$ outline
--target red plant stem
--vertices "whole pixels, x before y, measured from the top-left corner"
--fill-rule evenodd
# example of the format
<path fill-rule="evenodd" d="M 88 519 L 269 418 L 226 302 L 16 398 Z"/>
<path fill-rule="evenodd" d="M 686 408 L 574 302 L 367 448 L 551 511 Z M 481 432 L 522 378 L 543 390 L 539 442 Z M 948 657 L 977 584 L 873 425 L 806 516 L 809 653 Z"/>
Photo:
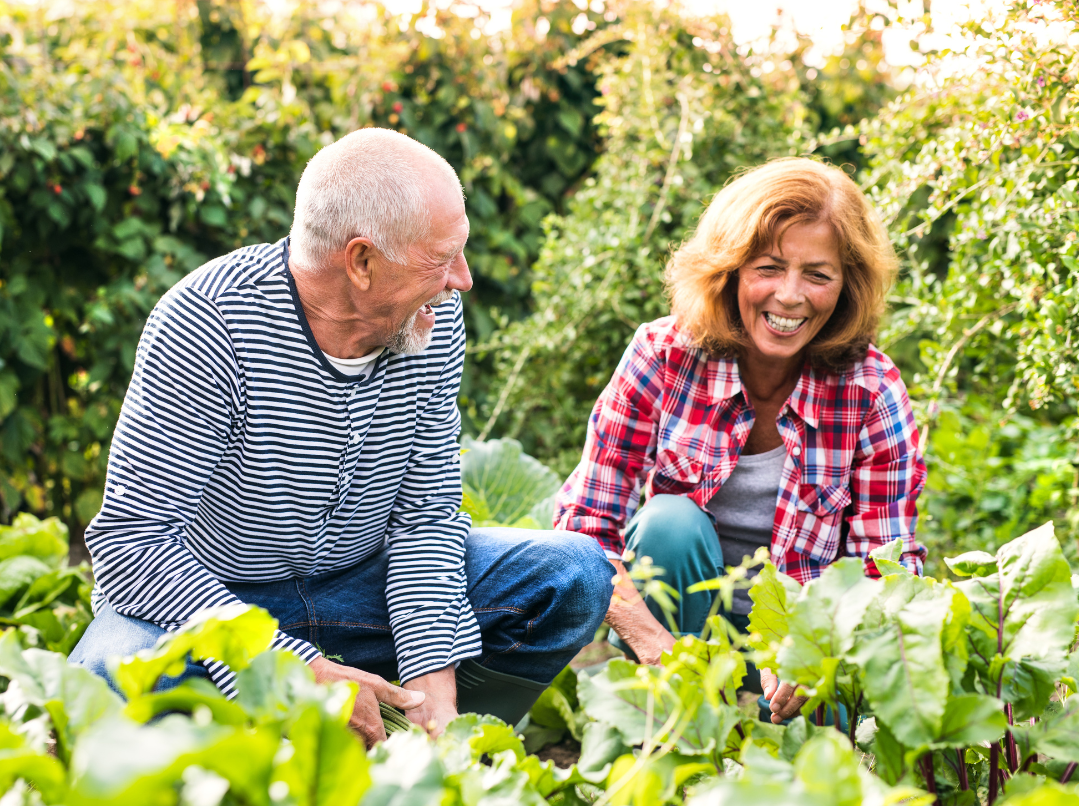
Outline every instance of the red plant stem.
<path fill-rule="evenodd" d="M 822 704 L 817 707 L 815 714 L 816 723 L 818 727 L 823 727 L 825 720 L 825 706 Z"/>
<path fill-rule="evenodd" d="M 989 777 L 988 806 L 993 806 L 998 794 L 998 774 L 997 776 L 999 761 L 999 743 L 995 742 L 991 744 L 990 753 L 990 770 Z"/>
<path fill-rule="evenodd" d="M 1014 774 L 1017 770 L 1019 766 L 1018 752 L 1014 736 L 1010 730 L 1006 732 L 1007 763 L 1010 772 Z M 1009 703 L 1005 705 L 1005 711 L 1009 726 L 1014 725 L 1013 714 L 1013 705 Z"/>
<path fill-rule="evenodd" d="M 936 795 L 937 791 L 932 756 L 932 752 L 921 758 L 922 771 L 926 782 L 927 791 L 931 794 Z"/>
<path fill-rule="evenodd" d="M 858 720 L 858 711 L 857 704 L 848 717 L 848 727 L 849 739 L 852 745 L 856 745 L 856 731 Z M 860 697 L 858 702 L 860 703 Z"/>
<path fill-rule="evenodd" d="M 993 806 L 998 794 L 998 779 L 1000 746 L 999 742 L 993 742 L 990 749 L 990 759 L 989 788 L 987 802 L 987 806 Z M 998 654 L 1003 654 L 1003 643 L 1004 623 L 1003 600 L 998 594 Z M 1002 693 L 1003 674 L 997 681 L 997 694 L 998 700 Z"/>
<path fill-rule="evenodd" d="M 1034 753 L 1029 756 L 1026 759 L 1023 763 L 1021 770 L 1022 772 L 1026 772 L 1029 768 L 1037 759 L 1038 755 L 1037 753 Z"/>
<path fill-rule="evenodd" d="M 744 731 L 740 723 L 736 723 L 735 727 L 740 737 L 744 743 L 746 736 Z M 729 702 L 722 689 L 719 690 L 719 695 L 725 705 L 729 706 Z"/>
<path fill-rule="evenodd" d="M 964 751 L 961 749 L 957 749 L 956 752 L 959 764 L 957 769 L 959 777 L 960 787 L 962 791 L 966 791 L 970 788 L 969 784 L 968 773 L 965 762 L 964 755 Z"/>
<path fill-rule="evenodd" d="M 1066 768 L 1060 780 L 1060 783 L 1067 783 L 1071 778 L 1075 771 L 1077 767 L 1077 762 L 1070 762 Z"/>

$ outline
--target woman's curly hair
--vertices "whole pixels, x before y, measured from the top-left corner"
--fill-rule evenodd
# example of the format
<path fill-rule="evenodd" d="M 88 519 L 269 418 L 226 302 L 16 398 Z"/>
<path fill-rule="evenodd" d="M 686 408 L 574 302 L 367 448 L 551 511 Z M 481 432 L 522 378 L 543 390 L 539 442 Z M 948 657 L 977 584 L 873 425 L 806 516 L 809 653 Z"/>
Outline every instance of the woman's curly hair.
<path fill-rule="evenodd" d="M 730 182 L 713 198 L 692 237 L 673 253 L 664 275 L 672 312 L 692 343 L 715 356 L 741 356 L 749 338 L 741 322 L 737 297 L 739 268 L 772 248 L 793 224 L 827 221 L 836 233 L 842 262 L 842 289 L 833 315 L 808 346 L 808 356 L 813 365 L 838 371 L 863 358 L 876 333 L 896 271 L 897 261 L 881 219 L 856 184 L 840 169 L 807 158 L 784 158 L 750 169 Z"/>

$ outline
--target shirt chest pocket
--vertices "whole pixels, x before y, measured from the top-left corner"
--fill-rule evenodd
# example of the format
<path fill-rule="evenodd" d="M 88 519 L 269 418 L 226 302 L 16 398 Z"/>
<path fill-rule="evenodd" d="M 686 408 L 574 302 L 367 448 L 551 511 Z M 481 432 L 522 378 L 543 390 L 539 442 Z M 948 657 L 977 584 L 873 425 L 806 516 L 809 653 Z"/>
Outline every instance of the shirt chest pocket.
<path fill-rule="evenodd" d="M 824 517 L 842 513 L 852 500 L 849 486 L 845 484 L 801 484 L 796 508 L 801 512 L 811 513 L 820 517 Z"/>
<path fill-rule="evenodd" d="M 703 464 L 673 450 L 661 448 L 657 450 L 655 469 L 653 479 L 653 485 L 657 492 L 682 491 L 695 488 L 701 481 L 703 470 Z"/>
<path fill-rule="evenodd" d="M 849 484 L 801 484 L 796 502 L 797 541 L 807 547 L 811 556 L 822 562 L 831 562 L 837 554 L 842 534 L 843 516 L 852 499 Z"/>

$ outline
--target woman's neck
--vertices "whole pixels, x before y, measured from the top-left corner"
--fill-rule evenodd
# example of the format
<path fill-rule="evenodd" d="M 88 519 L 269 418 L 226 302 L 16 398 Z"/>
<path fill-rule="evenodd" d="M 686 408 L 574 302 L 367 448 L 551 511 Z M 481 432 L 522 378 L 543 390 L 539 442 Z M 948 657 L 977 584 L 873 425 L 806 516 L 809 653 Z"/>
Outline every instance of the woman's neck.
<path fill-rule="evenodd" d="M 743 388 L 754 403 L 783 403 L 793 391 L 800 377 L 804 363 L 804 355 L 800 354 L 790 359 L 772 359 L 749 352 L 738 359 L 739 373 Z"/>

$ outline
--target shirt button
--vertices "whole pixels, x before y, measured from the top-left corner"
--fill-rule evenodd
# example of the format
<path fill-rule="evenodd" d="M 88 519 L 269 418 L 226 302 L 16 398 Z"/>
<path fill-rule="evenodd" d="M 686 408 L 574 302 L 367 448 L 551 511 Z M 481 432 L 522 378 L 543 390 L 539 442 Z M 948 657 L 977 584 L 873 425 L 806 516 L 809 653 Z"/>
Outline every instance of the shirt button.
<path fill-rule="evenodd" d="M 126 492 L 126 488 L 121 485 L 114 486 L 114 491 L 117 496 L 123 496 Z"/>
<path fill-rule="evenodd" d="M 357 443 L 360 441 L 360 437 L 358 433 L 353 433 L 351 439 L 352 443 Z"/>
<path fill-rule="evenodd" d="M 801 452 L 801 448 L 799 446 L 795 446 L 792 450 L 792 455 L 796 457 L 800 456 Z"/>

